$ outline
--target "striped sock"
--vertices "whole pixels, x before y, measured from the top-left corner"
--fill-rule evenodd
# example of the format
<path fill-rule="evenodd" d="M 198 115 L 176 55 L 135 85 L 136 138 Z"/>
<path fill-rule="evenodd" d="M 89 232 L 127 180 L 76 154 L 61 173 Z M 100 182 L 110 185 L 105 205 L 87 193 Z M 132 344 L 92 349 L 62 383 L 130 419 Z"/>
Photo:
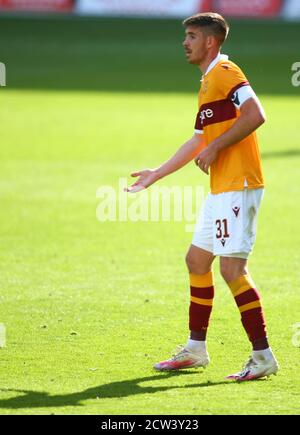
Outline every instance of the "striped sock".
<path fill-rule="evenodd" d="M 241 320 L 249 339 L 252 344 L 259 343 L 259 341 L 266 340 L 266 326 L 260 296 L 255 287 L 254 283 L 249 275 L 244 275 L 229 283 L 228 284 L 231 290 L 241 314 Z"/>
<path fill-rule="evenodd" d="M 214 294 L 213 272 L 211 271 L 203 275 L 199 275 L 190 273 L 190 296 L 191 294 L 189 312 L 189 328 L 191 332 L 191 339 L 200 340 L 204 341 L 206 337 L 206 332 L 209 324 L 209 320 L 212 309 Z"/>

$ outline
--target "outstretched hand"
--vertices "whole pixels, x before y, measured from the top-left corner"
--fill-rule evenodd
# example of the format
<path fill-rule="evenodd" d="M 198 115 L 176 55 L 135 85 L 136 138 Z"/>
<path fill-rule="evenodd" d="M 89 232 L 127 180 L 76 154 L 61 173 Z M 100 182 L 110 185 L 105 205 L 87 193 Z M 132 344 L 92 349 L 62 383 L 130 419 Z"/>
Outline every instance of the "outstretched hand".
<path fill-rule="evenodd" d="M 130 175 L 133 177 L 139 177 L 135 183 L 134 183 L 130 186 L 124 189 L 127 192 L 132 193 L 136 193 L 148 187 L 158 180 L 159 178 L 158 174 L 156 170 L 149 169 L 145 169 L 140 171 L 134 172 Z"/>

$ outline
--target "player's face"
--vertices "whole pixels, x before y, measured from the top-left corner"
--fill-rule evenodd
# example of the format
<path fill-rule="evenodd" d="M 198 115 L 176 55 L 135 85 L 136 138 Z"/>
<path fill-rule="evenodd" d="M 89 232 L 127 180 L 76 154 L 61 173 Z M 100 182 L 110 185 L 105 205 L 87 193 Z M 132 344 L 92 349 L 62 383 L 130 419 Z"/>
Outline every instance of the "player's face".
<path fill-rule="evenodd" d="M 195 64 L 200 65 L 205 59 L 207 55 L 208 50 L 207 41 L 208 38 L 200 28 L 195 26 L 188 26 L 186 29 L 186 35 L 183 44 L 188 62 L 191 64 Z"/>

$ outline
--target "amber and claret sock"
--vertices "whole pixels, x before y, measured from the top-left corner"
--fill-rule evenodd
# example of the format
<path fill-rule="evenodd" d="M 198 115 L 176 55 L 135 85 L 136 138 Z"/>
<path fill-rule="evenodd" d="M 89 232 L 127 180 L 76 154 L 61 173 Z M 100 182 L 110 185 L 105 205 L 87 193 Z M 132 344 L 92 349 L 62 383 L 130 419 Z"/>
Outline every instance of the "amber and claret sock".
<path fill-rule="evenodd" d="M 191 332 L 190 338 L 193 340 L 205 341 L 208 326 L 213 304 L 214 292 L 214 285 L 213 272 L 211 271 L 202 275 L 190 273 L 190 296 L 191 294 L 189 312 L 189 328 Z"/>
<path fill-rule="evenodd" d="M 233 281 L 228 284 L 241 314 L 241 320 L 244 328 L 253 347 L 253 350 L 263 350 L 269 347 L 266 330 L 266 324 L 259 292 L 257 290 L 253 281 L 249 275 L 242 275 L 242 276 Z"/>

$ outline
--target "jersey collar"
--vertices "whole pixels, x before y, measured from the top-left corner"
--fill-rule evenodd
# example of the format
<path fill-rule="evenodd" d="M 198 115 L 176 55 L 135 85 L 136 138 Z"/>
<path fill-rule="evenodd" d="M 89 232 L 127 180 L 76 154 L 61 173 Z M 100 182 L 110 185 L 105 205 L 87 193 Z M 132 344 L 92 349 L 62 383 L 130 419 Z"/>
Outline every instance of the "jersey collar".
<path fill-rule="evenodd" d="M 206 71 L 203 75 L 204 78 L 214 67 L 215 67 L 217 63 L 221 61 L 225 61 L 228 60 L 229 57 L 226 55 L 219 53 L 218 54 L 214 60 L 210 63 Z"/>

